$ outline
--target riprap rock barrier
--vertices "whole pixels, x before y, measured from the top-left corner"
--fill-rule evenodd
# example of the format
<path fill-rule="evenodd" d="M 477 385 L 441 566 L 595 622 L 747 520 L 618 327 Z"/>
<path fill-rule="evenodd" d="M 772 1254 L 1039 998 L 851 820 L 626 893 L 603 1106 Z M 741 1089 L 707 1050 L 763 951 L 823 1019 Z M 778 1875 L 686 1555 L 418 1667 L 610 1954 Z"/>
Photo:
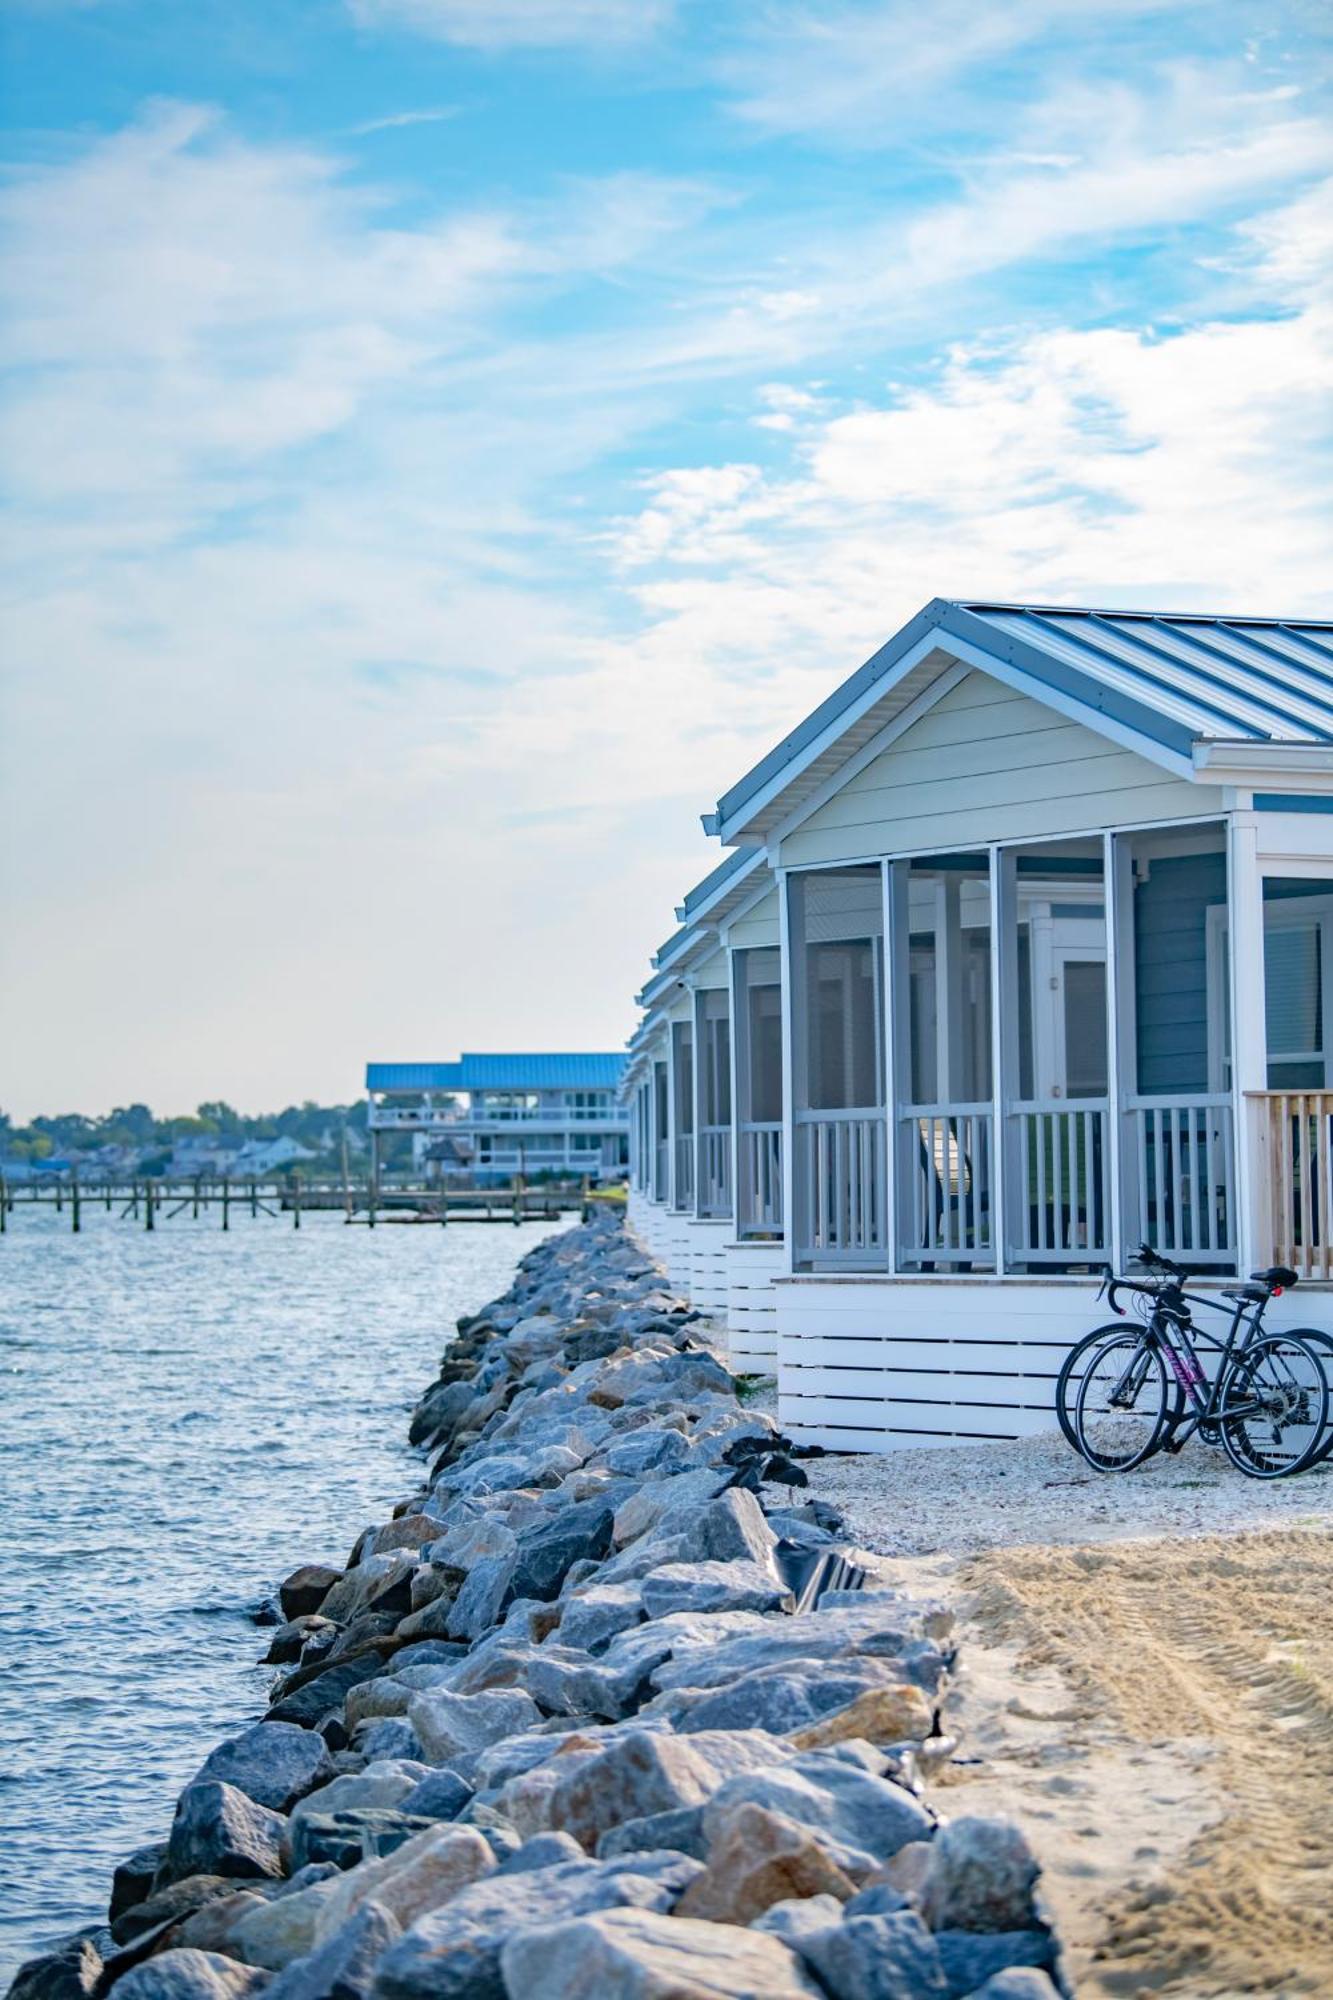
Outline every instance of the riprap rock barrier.
<path fill-rule="evenodd" d="M 116 1871 L 107 1924 L 76 1935 L 19 1971 L 12 2000 L 271 2000 L 778 2000 L 797 1995 L 836 2000 L 1046 2000 L 1065 1990 L 1028 1843 L 1008 1821 L 936 1816 L 925 1779 L 949 1755 L 948 1708 L 953 1652 L 949 1614 L 881 1586 L 846 1542 L 837 1510 L 807 1496 L 803 1468 L 768 1416 L 748 1407 L 659 1271 L 609 1213 L 529 1253 L 507 1296 L 462 1323 L 411 1423 L 430 1465 L 422 1488 L 359 1538 L 343 1571 L 307 1565 L 285 1581 L 270 1658 L 282 1668 L 267 1716 L 214 1750 L 182 1793 L 165 1839 L 137 1851 Z"/>

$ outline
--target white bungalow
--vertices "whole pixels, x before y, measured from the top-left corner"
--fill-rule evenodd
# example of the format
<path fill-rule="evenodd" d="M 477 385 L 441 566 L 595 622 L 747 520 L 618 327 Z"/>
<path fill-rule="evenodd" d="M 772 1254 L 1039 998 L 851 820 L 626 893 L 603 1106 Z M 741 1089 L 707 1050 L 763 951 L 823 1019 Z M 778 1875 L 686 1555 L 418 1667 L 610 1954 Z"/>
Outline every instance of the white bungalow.
<path fill-rule="evenodd" d="M 711 1309 L 725 1310 L 737 1356 L 777 1355 L 782 1423 L 844 1449 L 1025 1433 L 1050 1423 L 1051 1385 L 1063 1351 L 1091 1319 L 1099 1268 L 1126 1260 L 1141 1239 L 1216 1279 L 1274 1261 L 1292 1263 L 1307 1281 L 1282 1309 L 1333 1330 L 1333 971 L 1333 625 L 934 601 L 725 795 L 704 825 L 738 851 L 685 899 L 681 932 L 658 954 L 629 1064 L 634 1218 Z"/>
<path fill-rule="evenodd" d="M 371 1063 L 367 1065 L 368 1125 L 377 1172 L 381 1133 L 406 1134 L 412 1137 L 414 1162 L 420 1166 L 432 1150 L 448 1141 L 476 1185 L 504 1185 L 516 1178 L 543 1175 L 598 1181 L 623 1177 L 628 1159 L 628 1117 L 616 1099 L 625 1057 L 613 1052 L 465 1054 L 457 1061 L 444 1063 Z"/>

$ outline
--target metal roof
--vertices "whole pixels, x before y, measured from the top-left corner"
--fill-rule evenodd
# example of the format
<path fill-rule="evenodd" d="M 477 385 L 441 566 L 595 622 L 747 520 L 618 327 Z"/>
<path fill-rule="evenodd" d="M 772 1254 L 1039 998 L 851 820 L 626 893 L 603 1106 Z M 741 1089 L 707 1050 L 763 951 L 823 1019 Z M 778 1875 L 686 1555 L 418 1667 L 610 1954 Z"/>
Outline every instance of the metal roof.
<path fill-rule="evenodd" d="M 848 754 L 839 723 L 866 719 L 865 737 L 891 719 L 876 705 L 877 690 L 897 692 L 899 709 L 921 694 L 955 660 L 1006 668 L 1040 700 L 1043 690 L 1087 711 L 1091 725 L 1101 722 L 1188 766 L 1195 745 L 1215 741 L 1333 746 L 1333 622 L 934 599 L 721 798 L 705 826 L 733 838 L 749 807 L 807 766 L 836 736 Z"/>
<path fill-rule="evenodd" d="M 580 1089 L 615 1089 L 626 1060 L 621 1052 L 531 1053 L 478 1054 L 465 1052 L 456 1063 L 368 1063 L 365 1082 L 368 1090 L 407 1091 L 436 1089 L 468 1091 L 493 1089 L 534 1090 L 559 1088 Z"/>
<path fill-rule="evenodd" d="M 710 902 L 741 869 L 751 870 L 762 858 L 757 850 L 740 849 L 731 852 L 697 884 L 686 893 L 677 911 L 678 919 L 683 923 L 705 904 Z"/>

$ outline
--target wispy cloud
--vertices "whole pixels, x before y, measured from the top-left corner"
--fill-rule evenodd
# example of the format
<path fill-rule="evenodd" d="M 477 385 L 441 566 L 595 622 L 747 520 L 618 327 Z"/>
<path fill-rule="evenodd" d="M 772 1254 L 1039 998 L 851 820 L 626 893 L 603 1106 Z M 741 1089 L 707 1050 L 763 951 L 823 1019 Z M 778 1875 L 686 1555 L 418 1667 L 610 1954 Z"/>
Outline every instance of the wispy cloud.
<path fill-rule="evenodd" d="M 351 136 L 367 136 L 378 132 L 449 121 L 458 115 L 458 106 L 442 106 L 431 108 L 402 111 L 361 122 L 348 128 Z"/>
<path fill-rule="evenodd" d="M 429 37 L 495 53 L 516 48 L 552 48 L 579 44 L 595 51 L 640 42 L 654 34 L 674 13 L 674 0 L 348 0 L 355 19 L 365 27 L 395 27 L 413 30 Z"/>

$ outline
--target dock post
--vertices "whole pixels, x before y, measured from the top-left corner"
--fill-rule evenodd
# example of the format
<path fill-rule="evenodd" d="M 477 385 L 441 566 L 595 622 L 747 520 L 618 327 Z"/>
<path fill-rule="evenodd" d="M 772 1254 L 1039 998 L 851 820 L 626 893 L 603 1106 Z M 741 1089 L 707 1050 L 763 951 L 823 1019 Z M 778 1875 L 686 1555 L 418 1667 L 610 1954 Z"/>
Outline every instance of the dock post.
<path fill-rule="evenodd" d="M 258 1207 L 257 1182 L 253 1179 L 250 1183 L 250 1212 L 252 1217 L 257 1217 Z"/>
<path fill-rule="evenodd" d="M 63 1183 L 58 1174 L 55 1178 L 55 1202 L 57 1214 L 63 1212 Z"/>
<path fill-rule="evenodd" d="M 229 1219 L 230 1186 L 229 1177 L 224 1175 L 222 1182 L 222 1229 L 227 1232 L 230 1226 Z"/>
<path fill-rule="evenodd" d="M 341 1148 L 341 1160 L 345 1221 L 350 1223 L 353 1218 L 353 1199 L 351 1187 L 348 1136 L 345 1123 L 342 1129 Z"/>
<path fill-rule="evenodd" d="M 301 1223 L 301 1212 L 300 1179 L 299 1173 L 293 1171 L 290 1181 L 293 1211 L 293 1227 L 299 1230 Z"/>
<path fill-rule="evenodd" d="M 105 1208 L 108 1213 L 112 1211 L 112 1191 L 109 1179 L 104 1185 Z"/>
<path fill-rule="evenodd" d="M 72 1233 L 81 1233 L 81 1226 L 80 1196 L 77 1170 L 71 1173 L 71 1201 Z"/>
<path fill-rule="evenodd" d="M 145 1230 L 152 1231 L 155 1227 L 153 1190 L 151 1180 L 146 1179 L 144 1185 L 145 1213 Z"/>
<path fill-rule="evenodd" d="M 9 1204 L 9 1199 L 7 1185 L 4 1178 L 0 1175 L 0 1233 L 4 1233 L 7 1229 Z"/>
<path fill-rule="evenodd" d="M 521 1174 L 515 1177 L 513 1184 L 513 1222 L 515 1226 L 519 1226 L 523 1218 L 523 1207 L 524 1179 Z"/>
<path fill-rule="evenodd" d="M 201 1185 L 200 1176 L 196 1175 L 193 1186 L 193 1196 L 192 1219 L 198 1219 L 200 1212 L 200 1203 Z"/>

